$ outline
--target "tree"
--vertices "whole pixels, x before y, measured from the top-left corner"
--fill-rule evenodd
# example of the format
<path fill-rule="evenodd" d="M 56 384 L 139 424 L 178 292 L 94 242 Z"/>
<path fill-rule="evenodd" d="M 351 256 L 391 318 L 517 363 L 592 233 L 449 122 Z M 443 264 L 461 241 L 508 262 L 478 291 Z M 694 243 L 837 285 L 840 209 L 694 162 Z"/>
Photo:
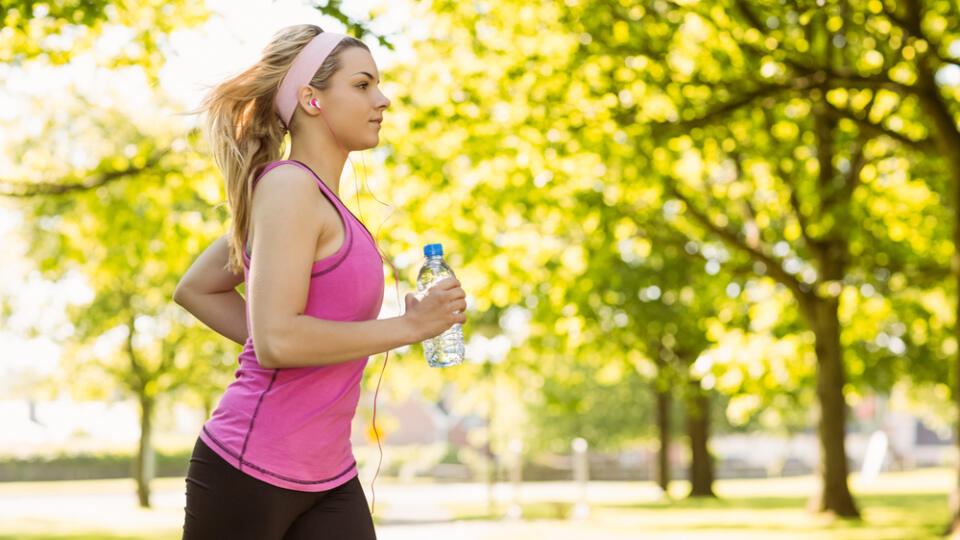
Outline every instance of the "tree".
<path fill-rule="evenodd" d="M 236 347 L 202 327 L 171 302 L 172 292 L 193 253 L 221 233 L 222 210 L 209 216 L 207 196 L 218 197 L 222 195 L 208 163 L 185 151 L 187 141 L 164 139 L 161 134 L 126 133 L 120 140 L 136 140 L 140 145 L 129 161 L 144 169 L 133 178 L 110 183 L 93 190 L 35 198 L 24 209 L 28 216 L 29 255 L 48 279 L 55 279 L 72 270 L 78 270 L 94 293 L 90 304 L 73 307 L 69 314 L 75 330 L 60 366 L 66 381 L 78 396 L 103 397 L 116 387 L 137 399 L 140 410 L 141 433 L 135 472 L 140 505 L 149 507 L 149 489 L 153 468 L 152 431 L 159 399 L 192 391 L 205 395 L 211 393 L 210 384 L 217 381 L 223 386 L 230 373 Z M 150 167 L 143 166 L 156 151 L 154 145 L 180 148 Z M 101 118 L 112 133 L 123 130 L 120 116 L 106 114 Z M 117 158 L 111 157 L 103 161 L 110 164 Z"/>
<path fill-rule="evenodd" d="M 595 342 L 613 342 L 609 355 L 643 353 L 635 369 L 651 374 L 650 386 L 656 398 L 656 425 L 660 441 L 658 457 L 658 484 L 666 492 L 670 468 L 668 457 L 671 429 L 670 413 L 672 397 L 676 397 L 685 410 L 685 426 L 691 454 L 690 475 L 692 496 L 712 496 L 713 464 L 708 449 L 711 391 L 703 387 L 701 379 L 692 369 L 695 362 L 711 344 L 706 325 L 731 303 L 731 285 L 738 292 L 740 286 L 729 282 L 730 276 L 719 275 L 720 261 L 726 261 L 728 255 L 722 247 L 694 242 L 668 225 L 656 200 L 656 192 L 647 186 L 615 201 L 607 202 L 602 194 L 592 190 L 579 196 L 582 205 L 594 209 L 600 216 L 600 227 L 587 239 L 589 264 L 583 275 L 588 276 L 593 289 L 569 291 L 566 300 L 578 303 L 601 332 L 593 334 Z M 607 425 L 614 434 L 632 426 Z M 726 321 L 732 325 L 744 324 L 742 315 L 736 322 L 731 315 Z"/>
<path fill-rule="evenodd" d="M 67 66 L 80 57 L 92 60 L 91 69 L 108 68 L 102 77 L 118 84 L 91 93 L 78 91 L 75 84 L 66 84 L 66 93 L 48 97 L 41 88 L 24 100 L 26 114 L 10 118 L 4 130 L 20 138 L 9 138 L 5 153 L 17 156 L 17 166 L 0 183 L 0 194 L 23 198 L 31 256 L 46 278 L 56 278 L 77 269 L 94 293 L 92 303 L 69 312 L 74 329 L 61 364 L 63 380 L 80 397 L 103 397 L 118 388 L 138 400 L 142 432 L 134 471 L 140 505 L 149 506 L 149 489 L 153 468 L 152 431 L 157 405 L 166 392 L 198 395 L 200 401 L 209 401 L 209 381 L 223 380 L 230 368 L 221 361 L 231 347 L 189 321 L 169 300 L 188 256 L 215 236 L 222 213 L 200 214 L 208 204 L 223 199 L 208 161 L 187 150 L 191 142 L 174 134 L 182 130 L 163 92 L 150 89 L 164 61 L 162 51 L 168 31 L 201 21 L 207 10 L 196 2 L 145 2 L 118 6 L 103 2 L 42 3 L 26 1 L 10 5 L 4 13 L 9 30 L 0 44 L 0 56 L 22 72 L 41 66 Z M 129 42 L 114 56 L 100 51 L 95 46 L 106 28 L 129 30 Z M 156 108 L 147 112 L 129 108 L 135 93 L 150 95 Z M 103 106 L 101 99 L 113 93 L 119 106 Z M 28 127 L 28 122 L 40 120 L 40 130 Z M 46 106 L 55 99 L 57 107 Z"/>
<path fill-rule="evenodd" d="M 92 57 L 96 66 L 123 71 L 137 71 L 155 84 L 164 59 L 160 49 L 166 44 L 166 36 L 172 29 L 188 27 L 204 20 L 208 13 L 201 3 L 184 1 L 172 2 L 149 1 L 129 4 L 120 9 L 113 3 L 97 0 L 74 0 L 52 3 L 29 0 L 4 3 L 5 26 L 11 31 L 0 38 L 0 60 L 20 69 L 45 65 L 62 66 L 81 56 Z M 145 161 L 135 165 L 128 160 L 117 160 L 92 170 L 46 170 L 46 178 L 37 170 L 26 171 L 18 178 L 0 178 L 0 195 L 19 197 L 64 193 L 94 188 L 109 182 L 131 177 L 156 164 L 170 149 L 158 148 L 156 154 L 148 156 Z M 125 29 L 131 32 L 127 45 L 114 54 L 98 53 L 95 46 L 105 28 Z M 177 17 L 167 16 L 175 12 Z"/>
<path fill-rule="evenodd" d="M 878 333 L 853 323 L 854 306 L 900 305 L 901 278 L 936 288 L 950 272 L 937 260 L 924 262 L 916 220 L 937 224 L 948 215 L 933 192 L 945 181 L 932 162 L 921 122 L 893 121 L 888 116 L 901 102 L 888 85 L 854 72 L 869 69 L 870 50 L 886 46 L 855 33 L 854 25 L 883 28 L 882 3 L 748 4 L 744 2 L 674 3 L 663 1 L 638 4 L 587 2 L 541 5 L 434 2 L 429 13 L 432 40 L 417 44 L 417 66 L 396 68 L 396 114 L 408 131 L 383 153 L 388 173 L 405 180 L 391 198 L 426 211 L 413 231 L 434 231 L 463 247 L 467 290 L 481 291 L 476 308 L 490 321 L 489 309 L 523 304 L 535 313 L 527 348 L 510 353 L 511 362 L 528 362 L 548 378 L 572 361 L 599 362 L 612 356 L 593 353 L 588 346 L 602 331 L 584 304 L 573 301 L 600 278 L 602 270 L 585 268 L 596 252 L 587 251 L 597 223 L 614 215 L 584 204 L 590 191 L 601 194 L 602 204 L 632 211 L 633 200 L 662 209 L 665 223 L 699 246 L 723 241 L 731 257 L 719 265 L 742 281 L 773 292 L 768 303 L 787 303 L 782 325 L 751 318 L 750 327 L 761 331 L 742 339 L 773 342 L 796 355 L 784 377 L 735 365 L 718 367 L 762 378 L 760 384 L 723 382 L 723 387 L 759 391 L 759 399 L 779 402 L 777 383 L 795 389 L 811 377 L 820 409 L 824 491 L 817 508 L 843 515 L 858 515 L 847 485 L 843 432 L 846 396 L 875 383 L 880 389 L 907 373 L 939 373 L 920 341 L 904 340 L 882 351 L 865 347 Z M 782 368 L 784 355 L 759 352 L 745 363 Z M 865 315 L 892 329 L 898 324 L 878 312 Z M 929 242 L 938 246 L 943 228 L 933 227 Z M 919 366 L 883 360 L 912 356 Z M 716 376 L 698 356 L 698 373 Z M 888 211 L 893 203 L 913 217 Z M 710 332 L 712 340 L 724 339 L 723 330 Z M 452 95 L 437 90 L 455 84 Z M 628 350 L 622 341 L 609 350 Z M 450 204 L 466 200 L 463 211 Z M 920 110 L 907 102 L 905 112 Z"/>
<path fill-rule="evenodd" d="M 518 310 L 531 315 L 529 338 L 512 351 L 507 360 L 537 421 L 540 444 L 565 449 L 564 437 L 590 433 L 592 447 L 603 447 L 646 437 L 650 404 L 640 397 L 657 371 L 651 359 L 659 359 L 667 338 L 674 342 L 663 355 L 682 347 L 688 366 L 703 343 L 696 315 L 670 329 L 664 325 L 683 310 L 712 309 L 709 297 L 695 306 L 678 301 L 661 326 L 644 326 L 661 314 L 644 307 L 637 293 L 683 265 L 683 242 L 670 258 L 657 249 L 660 265 L 637 269 L 638 253 L 653 240 L 638 238 L 649 224 L 636 217 L 644 205 L 659 205 L 658 193 L 643 182 L 622 182 L 621 166 L 636 162 L 633 152 L 620 149 L 607 130 L 583 128 L 584 111 L 599 106 L 592 99 L 585 105 L 582 79 L 570 77 L 571 55 L 579 44 L 578 33 L 546 26 L 561 15 L 557 5 L 504 4 L 496 11 L 484 6 L 442 2 L 417 17 L 430 20 L 431 37 L 415 44 L 417 64 L 397 66 L 385 74 L 395 103 L 390 112 L 406 131 L 383 133 L 389 144 L 383 151 L 386 177 L 404 179 L 391 186 L 389 200 L 418 211 L 395 216 L 389 234 L 403 254 L 401 265 L 417 260 L 412 238 L 427 234 L 451 247 L 454 266 L 468 291 L 477 291 L 476 315 L 466 326 L 474 331 L 505 331 L 493 325 L 505 311 Z M 452 96 L 439 89 L 456 84 Z M 679 286 L 664 297 L 677 298 Z M 538 397 L 529 386 L 544 388 Z M 566 130 L 577 120 L 581 129 Z"/>
<path fill-rule="evenodd" d="M 167 36 L 174 29 L 188 27 L 206 19 L 209 13 L 204 3 L 185 0 L 171 2 L 156 0 L 140 0 L 119 5 L 105 0 L 63 0 L 56 2 L 42 2 L 34 0 L 12 0 L 3 3 L 4 26 L 10 30 L 0 40 L 0 60 L 18 66 L 34 62 L 63 65 L 82 54 L 91 52 L 105 28 L 124 28 L 131 33 L 127 46 L 113 54 L 94 54 L 94 58 L 104 66 L 113 67 L 139 66 L 155 83 L 164 61 L 162 50 L 167 43 Z"/>
<path fill-rule="evenodd" d="M 681 202 L 680 210 L 707 233 L 750 256 L 761 275 L 768 275 L 791 291 L 816 341 L 823 492 L 818 508 L 846 516 L 858 515 L 846 482 L 846 459 L 843 447 L 844 390 L 845 378 L 837 312 L 839 295 L 861 258 L 867 268 L 882 258 L 868 249 L 886 243 L 876 231 L 857 231 L 855 204 L 868 189 L 859 189 L 864 168 L 875 167 L 889 152 L 910 151 L 924 143 L 909 136 L 880 130 L 870 121 L 855 122 L 836 114 L 836 100 L 854 98 L 841 76 L 855 60 L 851 38 L 841 30 L 853 7 L 847 3 L 763 5 L 764 21 L 757 20 L 758 7 L 745 2 L 692 4 L 653 2 L 639 6 L 581 5 L 570 8 L 567 21 L 584 32 L 579 61 L 592 68 L 591 94 L 610 103 L 601 117 L 615 123 L 635 145 L 639 155 L 649 156 L 662 179 L 665 195 Z M 857 95 L 857 103 L 869 111 L 883 100 L 879 88 Z M 788 147 L 776 145 L 782 139 L 792 141 Z M 803 71 L 795 65 L 819 67 Z"/>

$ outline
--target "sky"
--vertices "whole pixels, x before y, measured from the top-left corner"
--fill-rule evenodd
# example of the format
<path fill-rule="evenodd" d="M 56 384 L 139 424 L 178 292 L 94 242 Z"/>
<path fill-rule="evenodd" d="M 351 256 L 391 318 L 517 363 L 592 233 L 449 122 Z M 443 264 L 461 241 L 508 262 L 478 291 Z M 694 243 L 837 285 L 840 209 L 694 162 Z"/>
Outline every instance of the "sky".
<path fill-rule="evenodd" d="M 14 314 L 0 330 L 0 400 L 8 398 L 38 378 L 51 373 L 57 368 L 61 350 L 55 339 L 68 336 L 72 328 L 63 311 L 68 305 L 87 303 L 93 296 L 80 276 L 72 274 L 57 284 L 44 280 L 25 258 L 25 245 L 18 232 L 23 219 L 10 202 L 0 199 L 0 294 L 9 300 Z M 305 2 L 294 0 L 207 0 L 207 6 L 214 12 L 207 22 L 195 29 L 174 31 L 170 36 L 170 50 L 166 52 L 166 63 L 160 75 L 160 82 L 165 91 L 183 103 L 185 110 L 197 106 L 209 86 L 253 63 L 274 32 L 287 25 L 306 23 L 318 24 L 328 31 L 343 32 L 345 28 L 334 19 L 323 17 Z M 145 83 L 134 75 L 97 74 L 91 58 L 81 58 L 73 65 L 58 68 L 37 66 L 24 70 L 0 64 L 0 123 L 18 128 L 5 130 L 7 134 L 39 132 L 42 126 L 38 119 L 25 118 L 19 113 L 41 90 L 49 95 L 73 88 L 109 99 L 124 100 L 117 105 L 134 111 L 149 107 L 149 93 L 127 91 Z M 417 31 L 404 2 L 385 0 L 351 0 L 343 7 L 351 15 L 362 19 L 371 7 L 386 5 L 387 13 L 372 27 L 376 31 L 390 34 L 411 23 Z M 399 59 L 410 58 L 410 46 L 398 35 L 395 52 L 368 42 L 382 72 Z M 103 33 L 96 46 L 97 53 L 108 54 L 123 47 L 131 34 L 118 26 Z M 0 175 L 21 178 L 27 165 L 13 161 L 13 156 L 0 156 Z M 83 155 L 67 155 L 77 165 L 82 165 Z M 102 92 L 104 85 L 120 88 L 119 92 Z M 0 147 L 4 144 L 4 131 L 0 131 Z M 409 29 L 403 36 L 412 35 Z"/>
<path fill-rule="evenodd" d="M 173 94 L 184 98 L 189 105 L 197 105 L 206 87 L 252 64 L 275 31 L 285 26 L 304 23 L 317 24 L 329 31 L 344 32 L 344 27 L 334 19 L 319 16 L 318 12 L 304 3 L 292 0 L 208 0 L 207 5 L 216 13 L 199 31 L 189 30 L 174 32 L 170 39 L 177 52 L 167 56 L 167 67 L 161 77 L 161 83 Z M 386 5 L 388 10 L 372 28 L 377 32 L 395 32 L 413 22 L 405 1 L 375 0 L 349 0 L 343 7 L 347 14 L 362 19 L 372 7 Z M 397 52 L 391 51 L 373 42 L 368 42 L 382 71 L 397 59 L 411 55 L 409 45 L 397 35 Z"/>

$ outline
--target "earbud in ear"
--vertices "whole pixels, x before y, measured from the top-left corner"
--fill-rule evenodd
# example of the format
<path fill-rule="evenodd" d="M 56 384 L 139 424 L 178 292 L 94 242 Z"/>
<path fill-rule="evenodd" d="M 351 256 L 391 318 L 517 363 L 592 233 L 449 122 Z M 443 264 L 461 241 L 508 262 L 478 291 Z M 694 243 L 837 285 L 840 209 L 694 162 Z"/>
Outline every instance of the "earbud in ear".
<path fill-rule="evenodd" d="M 316 98 L 314 98 L 310 100 L 310 104 L 315 108 L 318 110 L 321 110 L 321 108 Z"/>

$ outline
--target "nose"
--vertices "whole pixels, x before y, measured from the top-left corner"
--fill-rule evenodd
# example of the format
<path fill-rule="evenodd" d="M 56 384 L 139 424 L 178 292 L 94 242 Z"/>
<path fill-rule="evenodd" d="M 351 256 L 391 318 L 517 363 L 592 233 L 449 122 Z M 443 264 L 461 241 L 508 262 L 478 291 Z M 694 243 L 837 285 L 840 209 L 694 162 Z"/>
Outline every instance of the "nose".
<path fill-rule="evenodd" d="M 377 108 L 382 109 L 386 109 L 390 106 L 391 102 L 382 92 L 378 90 L 379 98 L 380 98 L 377 103 Z"/>

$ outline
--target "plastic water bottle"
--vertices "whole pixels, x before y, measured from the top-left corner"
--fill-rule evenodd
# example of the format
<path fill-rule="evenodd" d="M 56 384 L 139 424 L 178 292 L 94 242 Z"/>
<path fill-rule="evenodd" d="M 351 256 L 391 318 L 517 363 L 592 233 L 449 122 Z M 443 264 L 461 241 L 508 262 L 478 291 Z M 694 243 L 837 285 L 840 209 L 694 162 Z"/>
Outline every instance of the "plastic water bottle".
<path fill-rule="evenodd" d="M 432 367 L 449 367 L 461 364 L 464 357 L 464 344 L 462 326 L 458 322 L 437 337 L 427 339 L 422 343 L 427 363 Z M 420 267 L 417 279 L 417 288 L 421 295 L 436 282 L 454 275 L 453 271 L 443 258 L 442 244 L 430 244 L 423 247 L 426 259 Z"/>

